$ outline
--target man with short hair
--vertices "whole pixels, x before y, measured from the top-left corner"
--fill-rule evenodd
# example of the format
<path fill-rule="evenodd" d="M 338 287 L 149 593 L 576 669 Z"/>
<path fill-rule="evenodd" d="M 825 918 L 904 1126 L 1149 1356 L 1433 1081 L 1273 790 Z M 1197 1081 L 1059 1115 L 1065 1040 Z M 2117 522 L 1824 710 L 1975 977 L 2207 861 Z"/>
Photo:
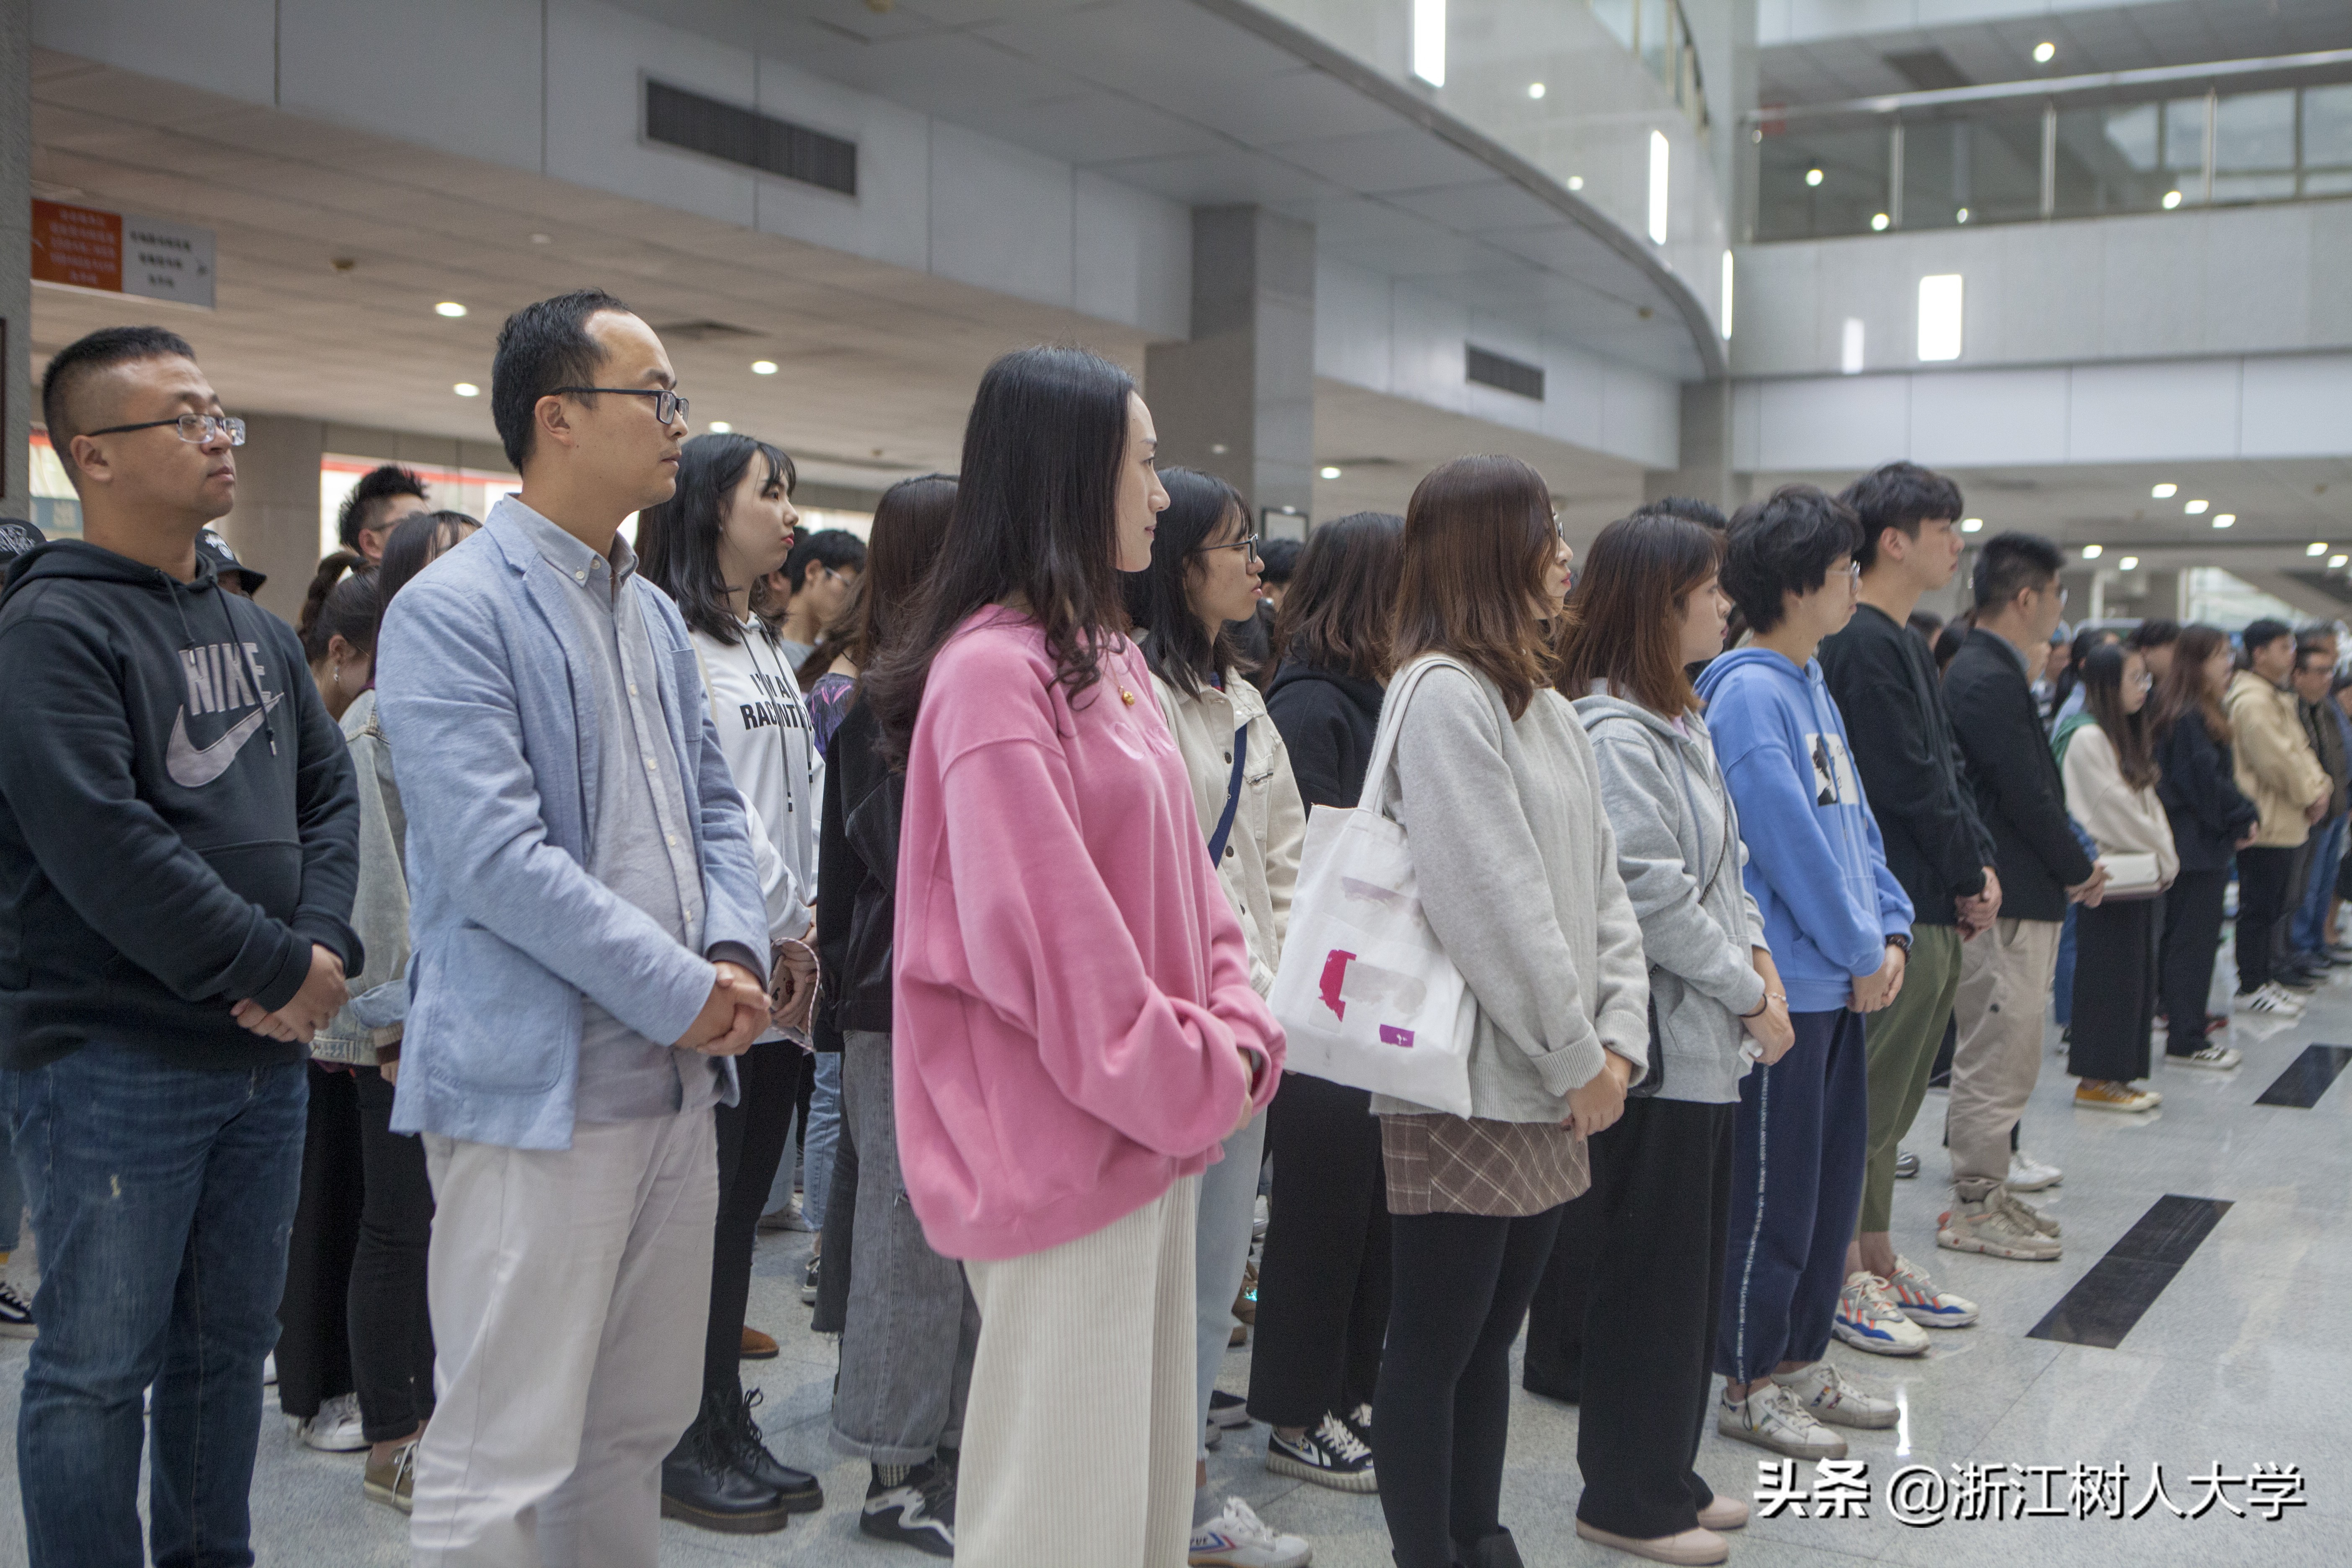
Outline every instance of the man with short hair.
<path fill-rule="evenodd" d="M 2291 681 L 2302 725 L 2332 784 L 2328 810 L 2311 831 L 2297 875 L 2289 920 L 2284 923 L 2287 957 L 2315 977 L 2352 961 L 2330 952 L 2329 916 L 2334 910 L 2336 877 L 2345 853 L 2347 831 L 2347 774 L 2352 774 L 2352 748 L 2339 710 L 2329 696 L 2338 654 L 2334 626 L 2317 624 L 2298 631 L 2296 660 Z"/>
<path fill-rule="evenodd" d="M 1915 911 L 1888 868 L 1877 825 L 1852 763 L 1846 729 L 1814 658 L 1819 643 L 1845 626 L 1855 605 L 1853 559 L 1863 532 L 1851 509 L 1812 486 L 1791 484 L 1738 513 L 1730 527 L 1719 581 L 1755 632 L 1751 644 L 1711 661 L 1699 679 L 1720 767 L 1749 854 L 1744 882 L 1760 910 L 1796 1040 L 1783 1056 L 1743 1077 L 1737 1119 L 1724 1301 L 1715 1368 L 1727 1379 L 1717 1419 L 1720 1433 L 1797 1458 L 1843 1458 L 1847 1445 L 1830 1426 L 1880 1428 L 1895 1425 L 1895 1405 L 1851 1384 L 1823 1355 L 1831 1337 L 1860 1198 L 1870 1116 L 1863 1020 L 1900 997 Z"/>
<path fill-rule="evenodd" d="M 709 714 L 685 626 L 670 599 L 638 578 L 621 521 L 672 495 L 688 412 L 659 338 L 616 300 L 590 289 L 525 306 L 502 327 L 491 374 L 492 414 L 522 489 L 394 598 L 381 637 L 380 721 L 400 763 L 415 956 L 393 1129 L 423 1133 L 436 1196 L 429 1289 L 442 1396 L 416 1451 L 412 1542 L 417 1564 L 653 1563 L 657 1554 L 661 1463 L 698 1410 L 718 1190 L 713 1107 L 737 1092 L 731 1060 L 768 1025 L 768 924 L 745 817 Z M 766 1486 L 745 1490 L 735 1528 L 782 1528 L 781 1498 Z"/>
<path fill-rule="evenodd" d="M 2016 1196 L 2010 1185 L 2012 1131 L 2037 1080 L 2043 1043 L 2043 1010 L 2051 992 L 2062 921 L 2069 901 L 2096 903 L 2107 879 L 2076 837 L 2065 808 L 2063 782 L 2036 705 L 2028 650 L 2049 646 L 2065 604 L 2058 547 L 2037 535 L 2011 531 L 1985 542 L 1974 574 L 1975 623 L 1944 678 L 1943 693 L 1960 752 L 1977 792 L 1978 816 L 1991 835 L 2002 905 L 1992 925 L 1964 945 L 1956 1006 L 1958 1038 L 1953 1060 L 1947 1131 L 1954 1184 L 1952 1206 L 1939 1220 L 1938 1246 L 2004 1258 L 2047 1260 L 2060 1256 L 2059 1224 Z"/>
<path fill-rule="evenodd" d="M 1822 642 L 1819 656 L 1827 687 L 1850 722 L 1854 763 L 1884 841 L 1888 866 L 1916 911 L 1904 987 L 1895 1003 L 1866 1020 L 1870 1132 L 1859 1224 L 1834 1325 L 1837 1338 L 1875 1354 L 1914 1354 L 1927 1348 L 1927 1328 L 1959 1328 L 1978 1321 L 1976 1304 L 1939 1290 L 1924 1270 L 1895 1253 L 1890 1234 L 1898 1145 L 1916 1120 L 1958 994 L 1963 942 L 1989 929 L 2000 910 L 1992 839 L 1976 816 L 1928 644 L 1907 625 L 1922 595 L 1948 585 L 1961 553 L 1962 494 L 1950 479 L 1907 462 L 1895 462 L 1855 480 L 1841 497 L 1861 521 L 1859 602 L 1852 622 Z"/>
<path fill-rule="evenodd" d="M 2283 965 L 2281 928 L 2291 909 L 2299 852 L 2308 845 L 2311 827 L 2326 815 L 2332 785 L 2297 712 L 2294 695 L 2285 689 L 2296 658 L 2294 636 L 2284 623 L 2264 617 L 2250 624 L 2241 637 L 2240 665 L 2222 699 L 2234 738 L 2234 782 L 2261 812 L 2254 844 L 2236 851 L 2240 892 L 2235 943 L 2239 984 L 2233 1005 L 2236 1011 L 2298 1016 L 2303 1005 L 2292 991 L 2307 988 L 2312 976 L 2299 965 Z"/>
<path fill-rule="evenodd" d="M 426 488 L 420 475 L 398 464 L 386 463 L 363 475 L 344 500 L 338 516 L 338 537 L 343 549 L 360 554 L 372 565 L 380 563 L 391 528 L 411 513 L 430 510 Z"/>
<path fill-rule="evenodd" d="M 2140 653 L 2152 683 L 2160 686 L 2171 667 L 2173 654 L 2183 629 L 2179 622 L 2168 619 L 2152 618 L 2144 620 L 2125 637 L 2124 643 L 2128 649 Z"/>
<path fill-rule="evenodd" d="M 306 1136 L 308 1042 L 341 1005 L 364 954 L 349 921 L 358 874 L 356 782 L 341 731 L 326 713 L 291 628 L 223 587 L 197 536 L 233 506 L 242 422 L 226 416 L 184 339 L 157 327 L 90 332 L 51 358 L 41 388 L 48 435 L 82 506 L 83 538 L 47 542 L 18 558 L 0 601 L 0 947 L 10 973 L 0 997 L 0 1092 L 40 1245 L 42 1269 L 15 1448 L 32 1568 L 133 1568 L 143 1560 L 137 1495 L 143 1438 L 150 1433 L 149 1543 L 156 1563 L 249 1563 L 249 1487 L 261 1414 L 262 1363 L 274 1345 Z"/>
<path fill-rule="evenodd" d="M 866 543 L 845 530 L 827 529 L 803 534 L 793 546 L 781 572 L 790 598 L 778 631 L 786 656 L 797 670 L 842 607 L 866 562 Z"/>

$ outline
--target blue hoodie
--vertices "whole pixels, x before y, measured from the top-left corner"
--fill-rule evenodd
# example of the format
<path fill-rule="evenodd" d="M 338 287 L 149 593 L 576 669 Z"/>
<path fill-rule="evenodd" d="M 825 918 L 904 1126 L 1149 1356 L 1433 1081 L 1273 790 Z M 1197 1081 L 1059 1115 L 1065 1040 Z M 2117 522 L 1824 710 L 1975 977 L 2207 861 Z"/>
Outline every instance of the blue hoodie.
<path fill-rule="evenodd" d="M 1914 910 L 1906 893 L 1887 868 L 1882 838 L 1853 766 L 1841 712 L 1827 690 L 1818 660 L 1801 670 L 1778 652 L 1750 646 L 1711 661 L 1696 685 L 1707 703 L 1706 720 L 1750 856 L 1744 879 L 1764 915 L 1766 934 L 1793 1012 L 1826 1012 L 1847 1005 L 1852 982 L 1882 967 L 1886 936 L 1910 932 Z"/>

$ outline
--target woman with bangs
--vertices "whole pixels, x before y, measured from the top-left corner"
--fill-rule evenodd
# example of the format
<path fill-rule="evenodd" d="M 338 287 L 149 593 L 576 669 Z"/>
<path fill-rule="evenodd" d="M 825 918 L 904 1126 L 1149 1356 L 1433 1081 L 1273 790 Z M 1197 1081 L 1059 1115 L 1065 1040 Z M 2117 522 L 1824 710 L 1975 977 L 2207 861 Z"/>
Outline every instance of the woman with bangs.
<path fill-rule="evenodd" d="M 1685 668 L 1719 654 L 1729 606 L 1717 581 L 1723 535 L 1683 517 L 1651 513 L 1611 523 L 1595 541 L 1568 614 L 1559 680 L 1592 742 L 1622 875 L 1642 929 L 1651 997 L 1652 1074 L 1620 1121 L 1590 1143 L 1592 1190 L 1570 1206 L 1532 1316 L 1523 1378 L 1530 1390 L 1580 1403 L 1579 1460 L 1587 1482 L 1576 1521 L 1579 1536 L 1654 1560 L 1693 1564 L 1723 1562 L 1728 1550 L 1717 1532 L 1745 1525 L 1748 1505 L 1716 1494 L 1692 1467 L 1707 1414 L 1729 1206 L 1734 1128 L 1747 1041 L 1769 1064 L 1794 1042 L 1786 1000 L 1763 935 L 1761 912 L 1743 884 L 1738 818 Z"/>
<path fill-rule="evenodd" d="M 1382 1504 L 1399 1568 L 1516 1568 L 1522 1559 L 1497 1515 L 1510 1402 L 1508 1352 L 1551 1250 L 1565 1205 L 1587 1187 L 1586 1140 L 1614 1123 L 1649 1058 L 1641 931 L 1621 877 L 1593 751 L 1568 702 L 1551 687 L 1557 667 L 1544 628 L 1561 610 L 1571 560 L 1541 477 L 1509 457 L 1476 457 L 1443 464 L 1417 486 L 1406 513 L 1391 693 L 1381 724 L 1396 731 L 1393 767 L 1377 784 L 1381 811 L 1408 829 L 1418 891 L 1430 926 L 1475 1000 L 1466 1119 L 1377 1095 L 1392 1234 L 1393 1300 L 1372 1425 Z"/>

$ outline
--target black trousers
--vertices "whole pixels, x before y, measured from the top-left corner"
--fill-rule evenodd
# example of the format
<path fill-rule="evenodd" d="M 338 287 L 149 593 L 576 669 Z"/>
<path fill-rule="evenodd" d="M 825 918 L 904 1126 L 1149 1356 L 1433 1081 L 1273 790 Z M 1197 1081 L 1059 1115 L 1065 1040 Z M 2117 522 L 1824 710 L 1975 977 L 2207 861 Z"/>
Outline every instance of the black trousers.
<path fill-rule="evenodd" d="M 786 1040 L 755 1044 L 737 1059 L 740 1089 L 738 1104 L 715 1110 L 720 1193 L 715 1231 L 704 1381 L 706 1395 L 740 1397 L 740 1362 L 757 1223 L 780 1164 L 804 1070 L 805 1054 L 796 1043 Z"/>
<path fill-rule="evenodd" d="M 1565 1205 L 1528 1217 L 1506 1218 L 1446 1213 L 1391 1216 L 1393 1286 L 1388 1342 L 1378 1385 L 1373 1436 L 1381 1500 L 1397 1568 L 1448 1568 L 1501 1529 L 1497 1514 L 1511 1402 L 1508 1354 L 1551 1251 Z"/>
<path fill-rule="evenodd" d="M 1389 1322 L 1392 1264 L 1380 1122 L 1370 1112 L 1370 1092 L 1301 1073 L 1287 1074 L 1267 1110 L 1266 1145 L 1275 1165 L 1272 1216 L 1261 1259 L 1248 1406 L 1250 1415 L 1277 1427 L 1313 1427 L 1326 1413 L 1345 1414 L 1375 1398 Z"/>
<path fill-rule="evenodd" d="M 362 1222 L 363 1170 L 360 1115 L 353 1075 L 310 1061 L 308 1066 L 310 1093 L 299 1195 L 290 1238 L 287 1277 L 279 1310 L 281 1336 L 276 1350 L 280 1407 L 289 1416 L 306 1419 L 316 1415 L 326 1400 L 355 1391 L 348 1314 L 352 1266 Z"/>
<path fill-rule="evenodd" d="M 2148 1076 L 2156 994 L 2156 900 L 2145 899 L 2076 909 L 2076 956 L 2068 1072 L 2081 1079 L 2126 1082 Z M 2204 1015 L 2201 1005 L 2191 1009 L 2191 1020 L 2200 1027 Z"/>
<path fill-rule="evenodd" d="M 2161 1002 L 2168 1019 L 2168 1053 L 2190 1056 L 2207 1046 L 2204 1031 L 2220 938 L 2229 871 L 2224 869 L 2182 870 L 2165 895 L 2160 964 Z"/>
<path fill-rule="evenodd" d="M 357 1242 L 351 1267 L 347 1318 L 352 1374 L 361 1406 L 363 1432 L 370 1443 L 402 1441 L 433 1414 L 435 1354 L 427 1290 L 427 1260 L 435 1205 L 421 1138 L 390 1131 L 394 1089 L 375 1068 L 354 1068 L 363 1188 Z"/>
<path fill-rule="evenodd" d="M 2289 886 L 2293 875 L 2294 849 L 2253 847 L 2236 851 L 2240 892 L 2235 942 L 2240 994 L 2253 991 L 2273 979 L 2276 931 L 2286 912 Z"/>
<path fill-rule="evenodd" d="M 1721 1304 L 1737 1106 L 1643 1098 L 1629 1101 L 1622 1120 L 1589 1142 L 1592 1187 L 1565 1207 L 1551 1258 L 1531 1306 L 1524 1365 L 1527 1388 L 1580 1401 L 1579 1460 L 1585 1484 L 1577 1516 L 1599 1529 L 1633 1539 L 1654 1539 L 1696 1527 L 1696 1512 L 1713 1500 L 1713 1490 L 1691 1468 L 1710 1411 L 1714 1352 Z"/>

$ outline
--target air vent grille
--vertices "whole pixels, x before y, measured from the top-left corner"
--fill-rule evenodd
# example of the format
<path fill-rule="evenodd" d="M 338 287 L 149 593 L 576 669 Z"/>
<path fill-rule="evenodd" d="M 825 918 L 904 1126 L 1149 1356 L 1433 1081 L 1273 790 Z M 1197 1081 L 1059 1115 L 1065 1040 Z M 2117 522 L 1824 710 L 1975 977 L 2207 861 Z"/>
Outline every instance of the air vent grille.
<path fill-rule="evenodd" d="M 698 153 L 763 173 L 851 195 L 857 194 L 856 145 L 852 142 L 649 79 L 646 84 L 646 135 L 650 141 Z"/>
<path fill-rule="evenodd" d="M 1541 403 L 1545 398 L 1545 372 L 1541 367 L 1472 345 L 1465 345 L 1466 359 L 1465 374 L 1469 382 L 1489 386 Z"/>

